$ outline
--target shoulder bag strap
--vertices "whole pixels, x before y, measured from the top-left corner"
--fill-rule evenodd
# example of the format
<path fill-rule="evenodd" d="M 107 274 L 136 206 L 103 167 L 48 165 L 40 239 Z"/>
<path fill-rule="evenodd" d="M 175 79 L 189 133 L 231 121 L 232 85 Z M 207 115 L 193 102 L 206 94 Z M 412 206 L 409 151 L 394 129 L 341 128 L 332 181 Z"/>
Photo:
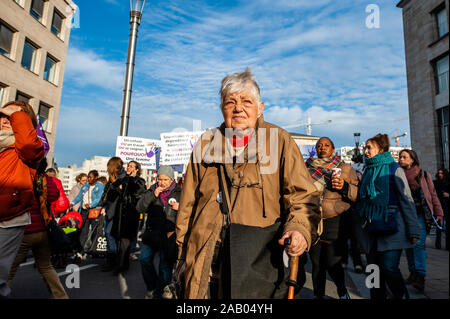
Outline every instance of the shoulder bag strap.
<path fill-rule="evenodd" d="M 226 181 L 223 169 L 224 169 L 222 165 L 219 165 L 218 169 L 219 177 L 219 186 L 222 197 L 222 200 L 220 205 L 222 213 L 227 216 L 227 225 L 225 226 L 229 226 L 231 224 L 229 207 L 230 208 L 231 207 L 231 203 L 228 191 L 228 189 L 225 185 Z"/>

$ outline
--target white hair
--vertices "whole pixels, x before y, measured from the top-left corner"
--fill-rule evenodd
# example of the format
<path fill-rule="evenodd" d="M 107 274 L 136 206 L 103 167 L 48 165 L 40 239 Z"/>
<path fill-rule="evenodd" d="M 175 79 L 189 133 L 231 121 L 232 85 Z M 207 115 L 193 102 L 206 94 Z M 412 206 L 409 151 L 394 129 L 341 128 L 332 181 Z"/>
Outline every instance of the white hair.
<path fill-rule="evenodd" d="M 225 99 L 227 95 L 247 89 L 251 92 L 256 99 L 258 103 L 261 102 L 260 94 L 260 90 L 258 84 L 254 81 L 253 76 L 249 67 L 248 66 L 244 72 L 239 72 L 232 74 L 226 76 L 222 81 L 221 89 L 219 93 L 221 97 L 221 102 L 220 106 L 222 107 Z"/>

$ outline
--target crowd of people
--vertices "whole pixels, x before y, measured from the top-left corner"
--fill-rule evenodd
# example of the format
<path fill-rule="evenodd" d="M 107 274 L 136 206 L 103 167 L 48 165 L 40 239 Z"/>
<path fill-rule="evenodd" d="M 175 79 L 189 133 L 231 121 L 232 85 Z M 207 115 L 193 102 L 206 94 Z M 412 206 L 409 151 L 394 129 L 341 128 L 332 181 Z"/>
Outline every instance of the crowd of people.
<path fill-rule="evenodd" d="M 54 268 L 63 267 L 69 262 L 79 263 L 89 257 L 92 238 L 98 230 L 107 239 L 101 271 L 118 275 L 128 270 L 139 242 L 139 261 L 148 299 L 171 298 L 205 299 L 266 298 L 283 298 L 287 297 L 289 268 L 283 261 L 283 254 L 300 258 L 296 294 L 305 284 L 305 264 L 311 259 L 313 288 L 315 299 L 324 299 L 327 272 L 335 285 L 340 299 L 350 299 L 345 282 L 345 269 L 351 254 L 355 272 L 364 273 L 363 255 L 368 264 L 378 265 L 381 275 L 379 287 L 370 288 L 371 299 L 408 299 L 407 283 L 424 292 L 426 273 L 426 239 L 432 227 L 437 228 L 435 246 L 441 249 L 441 237 L 448 224 L 449 196 L 449 175 L 447 169 L 439 169 L 435 177 L 421 169 L 417 154 L 411 149 L 401 150 L 397 163 L 389 151 L 389 136 L 379 133 L 365 141 L 364 165 L 352 166 L 342 162 L 330 137 L 321 137 L 315 145 L 317 157 L 303 158 L 297 145 L 288 132 L 264 120 L 259 87 L 249 69 L 224 77 L 220 91 L 220 105 L 223 117 L 222 125 L 203 134 L 194 148 L 184 176 L 177 182 L 172 166 L 158 167 L 156 184 L 147 185 L 141 175 L 141 164 L 133 160 L 125 164 L 120 157 L 112 157 L 107 164 L 107 177 L 101 177 L 96 169 L 76 176 L 76 184 L 66 195 L 55 169 L 48 167 L 42 142 L 36 135 L 36 117 L 30 105 L 17 101 L 4 105 L 0 111 L 0 296 L 7 297 L 18 267 L 32 250 L 37 268 L 54 298 L 68 298 Z M 55 246 L 54 224 L 55 220 L 69 240 L 63 248 Z M 251 147 L 254 140 L 275 149 L 268 162 L 277 164 L 275 169 L 268 169 L 265 150 Z M 399 267 L 403 250 L 407 257 L 410 274 L 405 281 Z M 277 130 L 277 137 L 259 132 Z M 449 249 L 447 234 L 444 248 Z"/>

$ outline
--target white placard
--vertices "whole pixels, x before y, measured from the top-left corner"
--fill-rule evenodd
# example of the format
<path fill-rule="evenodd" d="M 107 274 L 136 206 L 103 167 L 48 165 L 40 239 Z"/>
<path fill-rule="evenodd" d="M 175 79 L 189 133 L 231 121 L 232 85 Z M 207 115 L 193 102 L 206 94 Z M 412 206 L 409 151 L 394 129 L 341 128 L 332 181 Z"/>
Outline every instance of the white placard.
<path fill-rule="evenodd" d="M 161 165 L 187 165 L 189 162 L 190 156 L 195 145 L 201 135 L 205 131 L 198 131 L 196 132 L 179 132 L 161 133 L 161 145 L 163 151 L 161 155 Z"/>
<path fill-rule="evenodd" d="M 120 157 L 125 163 L 132 161 L 136 161 L 140 163 L 142 168 L 154 170 L 157 168 L 156 161 L 157 154 L 156 153 L 156 148 L 161 146 L 161 141 L 159 140 L 136 137 L 118 136 L 116 146 L 116 156 Z"/>

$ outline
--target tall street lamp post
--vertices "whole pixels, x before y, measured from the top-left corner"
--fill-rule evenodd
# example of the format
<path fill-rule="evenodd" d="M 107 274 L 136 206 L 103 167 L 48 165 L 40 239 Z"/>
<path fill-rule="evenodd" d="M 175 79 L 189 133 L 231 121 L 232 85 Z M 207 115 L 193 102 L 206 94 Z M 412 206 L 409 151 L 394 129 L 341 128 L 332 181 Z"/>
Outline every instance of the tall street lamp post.
<path fill-rule="evenodd" d="M 353 156 L 352 161 L 356 163 L 362 163 L 362 154 L 360 154 L 359 147 L 360 137 L 360 133 L 354 133 L 355 146 L 355 151 Z"/>
<path fill-rule="evenodd" d="M 122 112 L 121 119 L 120 136 L 128 136 L 128 128 L 132 87 L 134 68 L 137 38 L 138 32 L 138 28 L 140 23 L 145 2 L 145 0 L 130 0 L 130 29 L 129 42 L 125 81 L 124 87 L 124 91 Z"/>

